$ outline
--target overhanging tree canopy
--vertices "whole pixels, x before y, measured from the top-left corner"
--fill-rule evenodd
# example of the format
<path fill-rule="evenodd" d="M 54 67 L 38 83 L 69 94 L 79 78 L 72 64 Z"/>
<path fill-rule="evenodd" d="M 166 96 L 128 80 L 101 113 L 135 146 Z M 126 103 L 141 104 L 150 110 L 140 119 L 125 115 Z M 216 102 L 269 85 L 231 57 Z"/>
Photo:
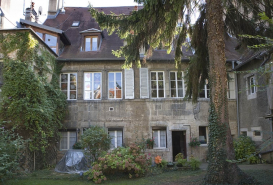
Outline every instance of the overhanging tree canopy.
<path fill-rule="evenodd" d="M 122 15 L 108 15 L 91 8 L 91 14 L 97 21 L 102 29 L 108 29 L 111 35 L 114 31 L 123 39 L 127 40 L 127 45 L 114 52 L 117 57 L 125 56 L 125 63 L 123 67 L 131 67 L 133 62 L 140 66 L 139 48 L 148 44 L 149 48 L 145 47 L 148 58 L 154 49 L 160 46 L 162 43 L 168 46 L 168 52 L 170 52 L 173 42 L 175 47 L 175 63 L 179 69 L 182 55 L 182 44 L 184 43 L 188 32 L 192 37 L 191 45 L 196 51 L 195 56 L 191 60 L 188 71 L 187 84 L 187 96 L 193 95 L 193 100 L 197 100 L 198 90 L 208 76 L 209 77 L 211 92 L 211 100 L 209 126 L 210 131 L 209 140 L 209 165 L 205 183 L 213 184 L 226 183 L 232 184 L 245 183 L 255 183 L 252 179 L 243 174 L 236 165 L 226 162 L 226 159 L 230 159 L 234 158 L 234 153 L 229 125 L 226 91 L 227 91 L 227 81 L 225 63 L 225 34 L 231 34 L 237 37 L 242 33 L 253 35 L 258 34 L 265 35 L 269 35 L 273 33 L 264 21 L 258 21 L 260 11 L 265 11 L 266 15 L 270 18 L 272 17 L 272 1 L 268 0 L 240 0 L 236 1 L 230 0 L 221 1 L 217 0 L 196 1 L 184 0 L 134 0 L 139 3 L 143 3 L 144 8 L 133 12 L 130 16 Z M 191 25 L 190 17 L 196 8 L 200 8 L 200 15 L 194 26 Z M 242 38 L 242 44 L 250 41 Z M 175 26 L 180 22 L 180 27 Z"/>

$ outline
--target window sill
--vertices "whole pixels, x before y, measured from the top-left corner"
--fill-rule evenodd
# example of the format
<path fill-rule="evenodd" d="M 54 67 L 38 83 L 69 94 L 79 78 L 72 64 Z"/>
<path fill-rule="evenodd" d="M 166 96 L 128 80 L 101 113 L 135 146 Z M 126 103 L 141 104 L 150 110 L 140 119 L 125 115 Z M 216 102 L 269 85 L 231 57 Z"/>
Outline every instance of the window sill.
<path fill-rule="evenodd" d="M 169 151 L 169 149 L 167 148 L 154 148 L 152 149 L 146 149 L 146 151 L 155 151 L 153 150 L 160 151 Z"/>

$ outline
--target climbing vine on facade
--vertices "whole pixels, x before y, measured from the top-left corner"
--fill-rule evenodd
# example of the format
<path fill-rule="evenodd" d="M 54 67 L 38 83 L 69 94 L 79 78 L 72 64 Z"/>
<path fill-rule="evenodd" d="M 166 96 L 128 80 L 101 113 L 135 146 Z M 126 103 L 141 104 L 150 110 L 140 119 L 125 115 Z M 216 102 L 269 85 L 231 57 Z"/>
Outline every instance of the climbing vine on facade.
<path fill-rule="evenodd" d="M 45 154 L 47 148 L 52 142 L 56 142 L 58 138 L 58 129 L 62 126 L 61 121 L 63 120 L 66 113 L 66 100 L 65 95 L 59 90 L 58 75 L 60 71 L 59 67 L 55 64 L 55 57 L 39 43 L 29 31 L 20 31 L 13 33 L 4 33 L 0 35 L 0 52 L 3 56 L 3 75 L 4 83 L 1 90 L 1 95 L 0 116 L 1 120 L 6 121 L 6 128 L 16 128 L 16 132 L 24 138 L 29 140 L 28 149 L 31 151 L 40 151 Z"/>

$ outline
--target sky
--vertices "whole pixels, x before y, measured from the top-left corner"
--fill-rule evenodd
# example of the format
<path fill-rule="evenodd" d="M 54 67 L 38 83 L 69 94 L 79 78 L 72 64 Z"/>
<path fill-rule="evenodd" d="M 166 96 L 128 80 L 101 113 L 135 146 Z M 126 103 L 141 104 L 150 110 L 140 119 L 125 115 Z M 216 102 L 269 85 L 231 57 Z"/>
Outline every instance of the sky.
<path fill-rule="evenodd" d="M 138 4 L 133 1 L 135 0 L 65 0 L 64 2 L 64 6 L 67 7 L 87 7 L 89 3 L 90 2 L 93 7 L 103 7 L 120 6 L 133 6 Z"/>

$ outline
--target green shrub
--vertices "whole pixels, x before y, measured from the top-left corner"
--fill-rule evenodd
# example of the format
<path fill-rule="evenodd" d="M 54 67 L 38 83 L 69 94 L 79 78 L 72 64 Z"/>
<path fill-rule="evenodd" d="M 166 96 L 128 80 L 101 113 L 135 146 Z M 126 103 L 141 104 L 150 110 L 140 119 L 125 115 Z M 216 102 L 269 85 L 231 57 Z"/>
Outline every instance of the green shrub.
<path fill-rule="evenodd" d="M 177 163 L 179 159 L 183 159 L 184 157 L 185 156 L 181 153 L 179 153 L 175 156 L 175 160 Z"/>
<path fill-rule="evenodd" d="M 259 157 L 255 156 L 256 149 L 255 144 L 250 137 L 245 136 L 241 136 L 234 140 L 234 144 L 235 156 L 236 160 L 242 160 L 240 161 L 248 160 L 250 164 L 256 163 L 258 162 L 258 158 Z"/>
<path fill-rule="evenodd" d="M 90 156 L 90 160 L 95 161 L 97 160 L 100 154 L 109 149 L 110 149 L 111 139 L 103 127 L 95 126 L 91 126 L 89 129 L 85 130 L 82 136 L 82 143 L 84 148 L 86 148 L 87 152 L 87 156 Z"/>
<path fill-rule="evenodd" d="M 93 168 L 88 171 L 84 174 L 88 176 L 88 179 L 92 179 L 96 183 L 100 183 L 104 180 L 105 181 L 107 180 L 106 175 L 110 173 L 127 173 L 130 179 L 134 176 L 137 177 L 144 175 L 148 170 L 148 168 L 151 164 L 151 160 L 147 158 L 146 154 L 143 153 L 140 148 L 134 144 L 133 144 L 128 147 L 124 148 L 124 147 L 117 148 L 112 151 L 111 153 L 107 153 L 104 157 L 99 157 L 97 161 L 92 164 Z"/>
<path fill-rule="evenodd" d="M 158 165 L 163 168 L 167 166 L 168 162 L 166 160 L 162 159 L 161 163 Z"/>
<path fill-rule="evenodd" d="M 193 171 L 194 170 L 199 169 L 201 162 L 193 157 L 194 156 L 191 156 L 189 162 L 189 164 Z"/>
<path fill-rule="evenodd" d="M 177 164 L 179 164 L 183 166 L 186 166 L 187 164 L 187 159 L 178 159 Z"/>
<path fill-rule="evenodd" d="M 74 150 L 75 149 L 83 149 L 82 143 L 83 142 L 79 141 L 77 142 L 72 146 Z"/>
<path fill-rule="evenodd" d="M 4 178 L 13 176 L 18 170 L 19 166 L 19 159 L 22 153 L 21 153 L 24 147 L 24 141 L 21 137 L 17 135 L 11 130 L 12 131 L 7 130 L 3 127 L 0 124 L 0 182 L 4 180 Z"/>

